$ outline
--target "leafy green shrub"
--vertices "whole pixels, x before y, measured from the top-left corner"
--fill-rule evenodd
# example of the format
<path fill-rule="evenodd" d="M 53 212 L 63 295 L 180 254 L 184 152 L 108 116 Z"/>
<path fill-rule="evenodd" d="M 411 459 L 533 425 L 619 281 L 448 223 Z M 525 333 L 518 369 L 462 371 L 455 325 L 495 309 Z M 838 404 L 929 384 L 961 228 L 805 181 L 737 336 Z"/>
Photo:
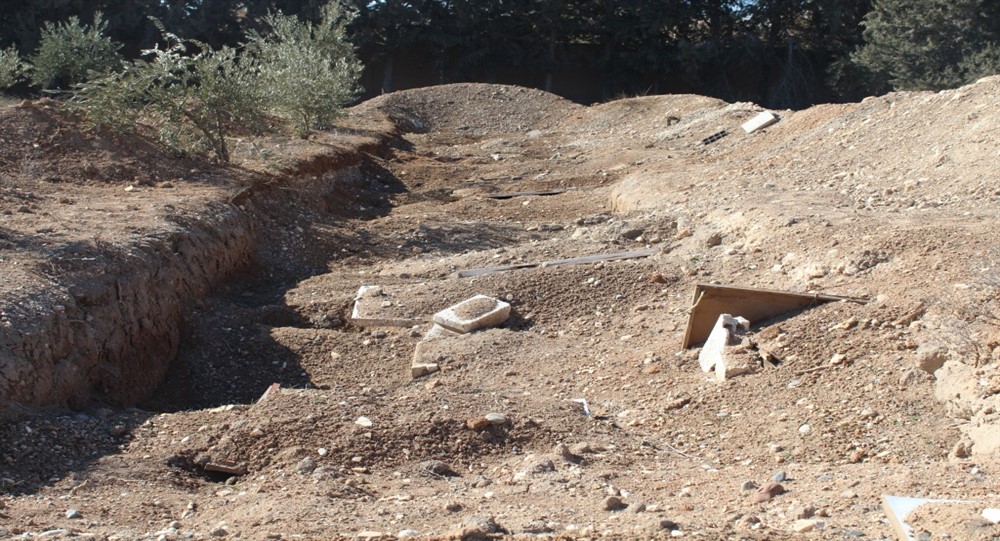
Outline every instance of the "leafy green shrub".
<path fill-rule="evenodd" d="M 123 59 L 118 52 L 120 46 L 105 35 L 107 24 L 101 12 L 96 12 L 94 16 L 94 24 L 90 26 L 82 25 L 77 17 L 70 17 L 67 22 L 55 24 L 47 22 L 42 30 L 39 48 L 31 59 L 32 68 L 31 77 L 34 84 L 44 89 L 52 88 L 65 89 L 96 76 L 104 75 L 120 68 Z"/>
<path fill-rule="evenodd" d="M 170 45 L 164 49 L 158 48 L 142 52 L 145 57 L 125 67 L 123 71 L 77 85 L 72 102 L 93 124 L 123 133 L 134 131 L 140 119 L 153 125 L 161 141 L 176 151 L 183 153 L 210 150 L 222 161 L 228 162 L 230 158 L 226 138 L 235 126 L 250 128 L 257 126 L 264 111 L 264 99 L 252 59 L 239 59 L 235 50 L 228 47 L 216 50 L 203 43 L 183 40 L 164 31 Z M 197 52 L 192 54 L 189 50 L 192 44 Z"/>
<path fill-rule="evenodd" d="M 346 37 L 346 28 L 351 19 L 335 1 L 323 7 L 321 20 L 316 24 L 301 21 L 295 17 L 271 13 L 263 20 L 271 31 L 263 36 L 256 32 L 251 34 L 248 48 L 256 58 L 260 77 L 270 109 L 277 115 L 290 121 L 299 136 L 305 137 L 312 128 L 325 128 L 358 93 L 358 80 L 362 67 L 355 54 L 353 46 Z"/>
<path fill-rule="evenodd" d="M 24 80 L 24 73 L 27 67 L 21 59 L 21 55 L 17 54 L 17 51 L 12 44 L 8 49 L 0 49 L 0 88 L 9 88 Z"/>
<path fill-rule="evenodd" d="M 0 49 L 0 89 L 8 88 L 15 85 L 22 80 L 25 69 L 25 66 L 15 47 L 12 46 L 7 49 Z"/>

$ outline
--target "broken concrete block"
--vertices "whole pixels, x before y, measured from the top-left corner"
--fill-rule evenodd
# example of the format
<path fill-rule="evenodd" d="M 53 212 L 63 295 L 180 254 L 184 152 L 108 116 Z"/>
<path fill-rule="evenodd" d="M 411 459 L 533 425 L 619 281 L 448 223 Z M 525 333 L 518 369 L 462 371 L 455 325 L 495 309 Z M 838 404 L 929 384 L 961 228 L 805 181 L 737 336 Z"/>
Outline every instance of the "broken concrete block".
<path fill-rule="evenodd" d="M 725 348 L 736 343 L 734 336 L 737 330 L 749 331 L 749 321 L 741 317 L 734 317 L 728 314 L 721 314 L 717 320 L 715 326 L 706 341 L 699 355 L 699 363 L 703 372 L 709 372 L 721 361 Z"/>
<path fill-rule="evenodd" d="M 432 321 L 437 324 L 449 330 L 459 333 L 468 333 L 479 329 L 498 326 L 508 319 L 511 308 L 510 304 L 484 295 L 477 295 L 469 299 L 435 314 Z"/>
<path fill-rule="evenodd" d="M 352 323 L 362 327 L 388 326 L 409 327 L 427 320 L 407 316 L 402 308 L 392 300 L 392 296 L 381 286 L 368 285 L 362 285 L 356 295 L 351 317 Z"/>
<path fill-rule="evenodd" d="M 755 116 L 748 121 L 741 125 L 742 129 L 748 134 L 752 133 L 778 122 L 777 116 L 768 111 L 764 111 Z"/>
<path fill-rule="evenodd" d="M 715 373 L 717 381 L 721 382 L 734 377 L 751 373 L 755 371 L 760 364 L 759 357 L 752 355 L 743 346 L 728 346 L 723 349 L 721 357 L 717 361 L 715 365 Z"/>
<path fill-rule="evenodd" d="M 436 363 L 415 363 L 411 365 L 411 378 L 416 379 L 440 371 L 440 366 Z"/>
<path fill-rule="evenodd" d="M 429 331 L 423 336 L 422 340 L 427 341 L 441 338 L 445 338 L 458 335 L 459 333 L 455 332 L 435 323 L 434 323 Z"/>

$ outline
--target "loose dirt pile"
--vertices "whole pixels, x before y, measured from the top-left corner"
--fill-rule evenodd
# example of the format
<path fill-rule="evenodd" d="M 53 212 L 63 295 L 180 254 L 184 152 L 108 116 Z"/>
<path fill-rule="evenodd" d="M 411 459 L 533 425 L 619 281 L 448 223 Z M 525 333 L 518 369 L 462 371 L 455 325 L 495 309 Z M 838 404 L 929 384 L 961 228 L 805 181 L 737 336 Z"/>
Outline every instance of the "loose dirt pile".
<path fill-rule="evenodd" d="M 894 535 L 879 503 L 882 494 L 972 500 L 996 497 L 1000 422 L 1000 247 L 995 234 L 1000 188 L 991 160 L 1000 146 L 996 78 L 948 92 L 894 94 L 858 104 L 779 112 L 780 123 L 748 136 L 738 126 L 760 109 L 696 96 L 644 97 L 584 108 L 540 91 L 495 85 L 452 85 L 389 94 L 355 108 L 337 129 L 310 139 L 237 144 L 237 167 L 221 168 L 89 135 L 50 107 L 8 108 L 0 116 L 19 125 L 0 142 L 0 249 L 5 281 L 0 299 L 0 408 L 8 419 L 0 428 L 0 539 L 24 534 L 109 539 L 409 537 L 474 539 L 504 536 L 780 539 L 884 539 Z M 696 350 L 679 349 L 695 283 L 700 282 L 866 297 L 868 304 L 833 303 L 759 324 L 750 333 L 781 361 L 720 384 L 699 369 Z M 513 315 L 501 327 L 434 342 L 441 372 L 412 381 L 410 359 L 429 327 L 359 327 L 349 319 L 355 295 L 362 285 L 383 286 L 386 312 L 422 319 L 480 293 L 512 303 Z M 651 248 L 651 256 L 570 266 L 538 265 L 546 261 Z M 504 266 L 526 267 L 469 278 L 456 278 L 456 270 Z M 725 129 L 728 134 L 707 146 L 701 140 Z M 558 191 L 497 199 L 486 195 Z M 73 141 L 69 150 L 49 148 L 53 141 Z"/>

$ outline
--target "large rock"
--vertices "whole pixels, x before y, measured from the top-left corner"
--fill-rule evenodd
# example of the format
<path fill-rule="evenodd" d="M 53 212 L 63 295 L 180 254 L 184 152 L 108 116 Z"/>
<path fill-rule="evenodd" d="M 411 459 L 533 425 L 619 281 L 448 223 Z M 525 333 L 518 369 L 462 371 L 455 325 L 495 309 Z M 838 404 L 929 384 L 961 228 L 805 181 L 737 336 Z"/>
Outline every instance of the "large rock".
<path fill-rule="evenodd" d="M 917 363 L 920 369 L 932 375 L 945 364 L 948 358 L 948 353 L 947 348 L 937 344 L 922 344 L 916 349 Z"/>

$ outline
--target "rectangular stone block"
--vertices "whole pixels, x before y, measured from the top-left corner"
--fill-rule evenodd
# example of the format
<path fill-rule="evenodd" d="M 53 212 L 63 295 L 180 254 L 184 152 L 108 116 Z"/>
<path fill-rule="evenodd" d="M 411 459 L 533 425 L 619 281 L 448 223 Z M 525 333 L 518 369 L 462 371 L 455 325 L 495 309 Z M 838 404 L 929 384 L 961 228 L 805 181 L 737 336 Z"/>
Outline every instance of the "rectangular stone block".
<path fill-rule="evenodd" d="M 381 286 L 371 285 L 362 285 L 356 295 L 351 317 L 351 322 L 362 327 L 394 326 L 399 327 L 408 327 L 425 322 L 427 319 L 412 314 L 413 309 L 394 302 L 394 295 Z"/>
<path fill-rule="evenodd" d="M 484 295 L 477 295 L 469 299 L 435 314 L 432 321 L 437 324 L 449 330 L 460 333 L 468 333 L 480 329 L 498 326 L 508 319 L 511 309 L 510 304 Z"/>
<path fill-rule="evenodd" d="M 752 133 L 778 122 L 778 118 L 772 113 L 768 111 L 764 111 L 755 116 L 748 121 L 741 125 L 742 129 L 748 134 Z"/>

